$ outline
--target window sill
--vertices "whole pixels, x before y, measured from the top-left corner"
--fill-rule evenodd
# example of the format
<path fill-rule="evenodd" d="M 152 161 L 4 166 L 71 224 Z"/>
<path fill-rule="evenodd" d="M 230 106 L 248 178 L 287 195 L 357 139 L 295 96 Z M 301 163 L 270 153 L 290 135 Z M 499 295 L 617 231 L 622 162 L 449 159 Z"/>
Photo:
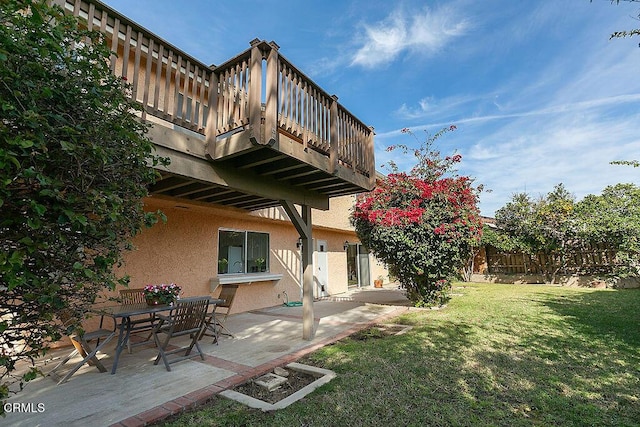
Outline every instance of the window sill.
<path fill-rule="evenodd" d="M 249 285 L 253 283 L 266 282 L 273 281 L 277 282 L 282 278 L 282 274 L 266 273 L 229 274 L 223 274 L 211 279 L 211 285 L 212 291 L 220 285 L 231 284 L 240 284 Z"/>

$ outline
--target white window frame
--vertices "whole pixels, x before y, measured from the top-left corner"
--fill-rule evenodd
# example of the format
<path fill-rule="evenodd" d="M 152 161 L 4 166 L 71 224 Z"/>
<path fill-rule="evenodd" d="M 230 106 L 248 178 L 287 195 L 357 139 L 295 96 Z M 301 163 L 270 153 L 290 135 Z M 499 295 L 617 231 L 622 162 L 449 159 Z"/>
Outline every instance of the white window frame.
<path fill-rule="evenodd" d="M 270 273 L 270 251 L 271 237 L 269 232 L 254 230 L 248 230 L 225 228 L 220 227 L 218 230 L 217 236 L 218 260 L 217 274 L 226 276 L 229 275 L 242 275 L 258 273 Z M 236 272 L 232 271 L 233 267 L 229 265 L 227 260 L 227 272 L 221 272 L 220 255 L 220 232 L 230 232 L 241 233 L 244 235 L 242 257 L 242 272 Z M 249 262 L 255 260 L 249 260 L 248 235 L 249 233 L 253 233 L 265 235 L 267 236 L 266 256 L 264 269 L 262 269 L 258 266 L 248 266 Z M 248 271 L 249 267 L 250 267 L 256 271 Z"/>

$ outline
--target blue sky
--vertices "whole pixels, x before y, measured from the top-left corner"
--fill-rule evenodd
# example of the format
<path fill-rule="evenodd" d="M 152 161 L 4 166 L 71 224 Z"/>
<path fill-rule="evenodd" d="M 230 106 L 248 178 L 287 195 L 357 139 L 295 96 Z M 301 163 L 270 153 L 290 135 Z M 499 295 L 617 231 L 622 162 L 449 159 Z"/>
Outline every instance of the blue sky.
<path fill-rule="evenodd" d="M 599 193 L 609 184 L 640 181 L 640 168 L 609 165 L 611 160 L 640 159 L 640 38 L 608 40 L 611 32 L 639 28 L 640 3 L 611 4 L 610 0 L 451 0 L 447 1 L 331 0 L 235 0 L 231 2 L 156 0 L 108 0 L 104 2 L 207 64 L 220 64 L 248 48 L 251 39 L 273 40 L 281 47 L 279 52 L 328 92 L 337 95 L 341 104 L 376 131 L 376 156 L 378 168 L 392 157 L 401 168 L 409 168 L 413 159 L 384 151 L 387 146 L 399 143 L 414 144 L 415 140 L 399 131 L 410 127 L 419 138 L 454 123 L 458 129 L 438 140 L 438 148 L 445 154 L 456 151 L 464 156 L 458 172 L 472 176 L 492 192 L 481 193 L 481 214 L 491 216 L 517 192 L 527 191 L 534 197 L 551 191 L 554 185 L 561 182 L 578 198 Z"/>

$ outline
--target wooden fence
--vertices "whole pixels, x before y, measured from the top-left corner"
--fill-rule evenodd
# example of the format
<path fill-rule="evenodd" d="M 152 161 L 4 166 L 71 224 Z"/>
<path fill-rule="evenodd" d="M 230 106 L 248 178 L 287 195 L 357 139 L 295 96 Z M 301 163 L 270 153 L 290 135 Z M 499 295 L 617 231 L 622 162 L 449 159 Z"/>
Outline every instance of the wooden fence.
<path fill-rule="evenodd" d="M 485 263 L 475 261 L 475 272 L 482 273 L 483 264 L 488 274 L 530 274 L 535 275 L 544 273 L 544 266 L 548 266 L 547 271 L 557 270 L 558 274 L 568 275 L 572 274 L 583 275 L 591 275 L 610 272 L 615 264 L 615 251 L 604 245 L 590 244 L 574 250 L 564 256 L 556 254 L 549 256 L 542 253 L 533 256 L 519 252 L 502 252 L 491 246 L 485 247 Z"/>

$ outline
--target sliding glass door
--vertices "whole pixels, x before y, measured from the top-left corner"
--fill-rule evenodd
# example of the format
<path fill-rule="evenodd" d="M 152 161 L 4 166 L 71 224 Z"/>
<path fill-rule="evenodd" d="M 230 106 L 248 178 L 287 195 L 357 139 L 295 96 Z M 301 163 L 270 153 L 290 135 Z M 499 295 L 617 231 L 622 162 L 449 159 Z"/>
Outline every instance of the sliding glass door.
<path fill-rule="evenodd" d="M 347 272 L 348 286 L 353 287 L 370 286 L 370 276 L 369 253 L 366 247 L 360 244 L 349 244 L 346 251 L 347 261 Z"/>

